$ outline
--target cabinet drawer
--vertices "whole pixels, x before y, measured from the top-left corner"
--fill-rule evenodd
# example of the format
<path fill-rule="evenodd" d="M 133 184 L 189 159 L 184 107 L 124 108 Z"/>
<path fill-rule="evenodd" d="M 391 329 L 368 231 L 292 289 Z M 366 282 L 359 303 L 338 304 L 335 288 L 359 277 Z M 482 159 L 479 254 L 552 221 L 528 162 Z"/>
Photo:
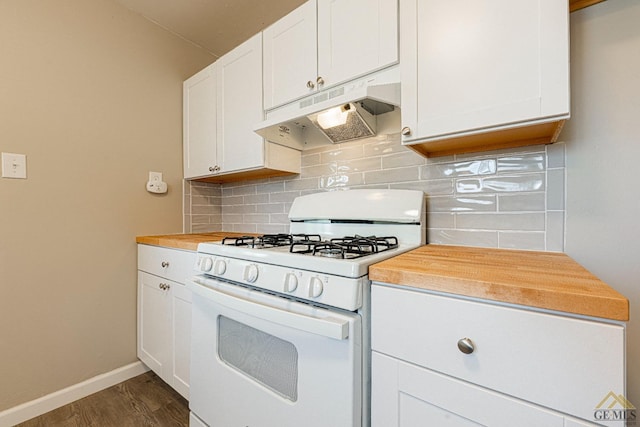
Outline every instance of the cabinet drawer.
<path fill-rule="evenodd" d="M 372 288 L 372 346 L 373 350 L 501 392 L 587 419 L 593 419 L 593 411 L 609 392 L 625 393 L 624 326 L 573 318 L 478 302 L 377 285 Z M 474 347 L 473 353 L 465 354 L 458 347 L 458 341 L 463 338 L 471 339 Z"/>
<path fill-rule="evenodd" d="M 138 244 L 138 269 L 158 276 L 167 278 L 174 281 L 182 283 L 194 274 L 196 256 L 195 252 L 172 249 L 162 247 Z"/>

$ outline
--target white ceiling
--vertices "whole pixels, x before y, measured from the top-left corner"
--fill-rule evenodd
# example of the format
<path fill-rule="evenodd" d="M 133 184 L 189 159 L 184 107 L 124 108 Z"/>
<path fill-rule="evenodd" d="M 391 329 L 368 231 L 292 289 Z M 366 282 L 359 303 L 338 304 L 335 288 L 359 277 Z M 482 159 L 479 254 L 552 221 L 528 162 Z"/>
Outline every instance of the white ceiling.
<path fill-rule="evenodd" d="M 305 2 L 305 0 L 114 0 L 170 31 L 200 46 L 217 57 L 221 56 Z"/>

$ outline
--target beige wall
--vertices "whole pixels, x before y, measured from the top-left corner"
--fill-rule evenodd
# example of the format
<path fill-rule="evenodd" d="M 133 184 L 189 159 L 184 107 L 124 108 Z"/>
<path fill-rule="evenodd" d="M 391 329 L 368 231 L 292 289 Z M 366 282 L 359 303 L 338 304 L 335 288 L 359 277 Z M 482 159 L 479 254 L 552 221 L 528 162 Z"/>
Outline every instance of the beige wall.
<path fill-rule="evenodd" d="M 636 0 L 617 0 L 605 2 L 572 14 L 571 22 L 572 30 L 572 117 L 562 134 L 567 146 L 567 213 L 566 252 L 630 299 L 631 320 L 627 332 L 628 398 L 636 407 L 640 407 L 640 321 L 638 317 L 640 305 L 640 197 L 638 188 L 640 152 L 640 49 L 640 3 Z"/>
<path fill-rule="evenodd" d="M 136 261 L 135 235 L 182 232 L 181 96 L 183 80 L 212 61 L 211 56 L 114 3 L 104 0 L 0 0 L 0 151 L 27 154 L 28 180 L 0 179 L 0 411 L 135 361 Z M 148 171 L 162 171 L 170 191 L 162 197 L 145 192 Z"/>

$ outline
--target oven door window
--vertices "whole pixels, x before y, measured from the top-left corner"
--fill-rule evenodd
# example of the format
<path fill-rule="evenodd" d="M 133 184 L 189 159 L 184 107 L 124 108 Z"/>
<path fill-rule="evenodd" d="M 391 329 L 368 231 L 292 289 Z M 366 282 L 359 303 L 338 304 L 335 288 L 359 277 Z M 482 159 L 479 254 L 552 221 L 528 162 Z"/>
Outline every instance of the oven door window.
<path fill-rule="evenodd" d="M 218 316 L 218 355 L 223 362 L 246 375 L 262 385 L 291 401 L 297 401 L 298 367 L 298 351 L 292 343 L 224 316 Z"/>

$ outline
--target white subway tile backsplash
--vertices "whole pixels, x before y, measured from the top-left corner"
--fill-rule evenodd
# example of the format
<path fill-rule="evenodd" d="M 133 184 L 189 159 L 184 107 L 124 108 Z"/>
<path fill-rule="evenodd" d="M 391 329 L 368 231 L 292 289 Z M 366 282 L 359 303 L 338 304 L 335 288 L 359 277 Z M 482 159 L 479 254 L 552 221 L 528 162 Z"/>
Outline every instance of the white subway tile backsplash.
<path fill-rule="evenodd" d="M 289 191 L 287 192 L 276 193 L 272 193 L 269 195 L 269 199 L 271 203 L 281 202 L 290 203 L 297 197 L 301 195 L 300 191 Z"/>
<path fill-rule="evenodd" d="M 362 144 L 341 144 L 339 145 L 335 145 L 333 149 L 321 153 L 321 164 L 326 164 L 337 161 L 344 160 L 348 160 L 359 159 L 364 157 L 364 150 Z"/>
<path fill-rule="evenodd" d="M 549 169 L 547 172 L 547 209 L 552 210 L 565 210 L 565 190 L 564 192 L 565 184 L 565 169 Z"/>
<path fill-rule="evenodd" d="M 545 192 L 531 192 L 533 193 L 499 194 L 498 197 L 498 210 L 501 212 L 527 212 L 536 211 L 545 212 Z"/>
<path fill-rule="evenodd" d="M 562 252 L 564 249 L 564 237 L 565 215 L 565 211 L 554 211 L 550 212 L 547 212 L 546 225 L 546 250 L 551 251 Z"/>
<path fill-rule="evenodd" d="M 417 155 L 411 151 L 403 152 L 391 155 L 381 157 L 382 163 L 382 169 L 399 168 L 397 167 L 416 166 L 423 165 L 426 163 L 426 159 L 422 157 Z M 373 169 L 372 167 L 367 169 Z"/>
<path fill-rule="evenodd" d="M 499 243 L 499 248 L 508 249 L 544 250 L 545 250 L 545 232 L 510 232 L 502 231 L 498 233 Z"/>
<path fill-rule="evenodd" d="M 303 178 L 299 179 L 293 179 L 289 181 L 285 182 L 285 191 L 290 192 L 288 191 L 301 190 L 318 189 L 318 182 L 319 182 L 318 178 Z"/>
<path fill-rule="evenodd" d="M 429 197 L 427 200 L 427 208 L 428 212 L 489 212 L 497 210 L 496 203 L 496 198 L 493 194 L 486 196 L 472 196 L 450 197 L 444 197 L 440 196 L 436 197 Z"/>
<path fill-rule="evenodd" d="M 419 172 L 417 168 L 413 167 L 405 167 L 403 168 L 389 169 L 385 170 L 365 172 L 364 177 L 364 183 L 368 184 L 391 183 L 413 181 L 418 180 Z"/>
<path fill-rule="evenodd" d="M 301 176 L 307 178 L 316 177 L 320 177 L 326 175 L 334 174 L 338 172 L 338 166 L 336 162 L 330 162 L 332 163 L 323 164 L 301 168 Z"/>
<path fill-rule="evenodd" d="M 284 213 L 284 203 L 272 203 L 268 204 L 261 204 L 255 205 L 257 209 L 256 210 L 257 213 Z"/>
<path fill-rule="evenodd" d="M 256 186 L 256 193 L 261 195 L 284 191 L 284 182 L 280 181 L 281 182 L 270 182 L 262 184 Z"/>
<path fill-rule="evenodd" d="M 349 187 L 358 186 L 364 184 L 364 178 L 362 173 L 352 173 L 350 174 L 345 174 L 339 175 L 327 176 L 320 178 L 319 185 L 319 189 L 335 189 L 339 188 L 343 189 Z"/>
<path fill-rule="evenodd" d="M 436 213 L 428 210 L 427 215 L 427 227 L 430 229 L 455 229 L 455 215 L 451 213 Z"/>
<path fill-rule="evenodd" d="M 301 166 L 303 167 L 316 165 L 320 164 L 321 158 L 320 153 L 309 154 L 305 154 L 303 153 L 301 160 Z"/>
<path fill-rule="evenodd" d="M 269 201 L 269 193 L 267 192 L 268 193 L 264 193 L 252 195 L 247 195 L 243 196 L 243 203 L 250 204 L 255 204 L 268 203 Z M 259 188 L 258 191 L 260 191 Z"/>
<path fill-rule="evenodd" d="M 463 230 L 457 229 L 434 229 L 428 228 L 427 235 L 428 242 L 433 244 L 456 245 L 485 247 L 498 248 L 498 231 L 492 231 Z"/>
<path fill-rule="evenodd" d="M 236 205 L 243 204 L 244 202 L 244 196 L 229 196 L 225 197 L 222 197 L 222 201 L 221 203 L 223 206 L 228 205 Z"/>
<path fill-rule="evenodd" d="M 232 188 L 232 194 L 235 195 L 247 195 L 256 194 L 257 190 L 257 186 L 255 185 L 244 185 L 246 186 L 241 186 Z"/>
<path fill-rule="evenodd" d="M 510 230 L 533 231 L 545 231 L 545 213 L 491 213 L 475 212 L 473 213 L 461 213 L 456 215 L 456 224 L 457 228 L 462 229 L 489 230 Z"/>
<path fill-rule="evenodd" d="M 337 166 L 337 170 L 339 173 L 354 172 L 361 172 L 374 170 L 378 170 L 382 169 L 383 158 L 377 157 L 370 157 L 348 161 L 344 161 L 338 162 Z"/>
<path fill-rule="evenodd" d="M 353 188 L 393 188 L 422 190 L 427 198 L 427 238 L 430 243 L 556 251 L 563 249 L 564 233 L 564 144 L 533 146 L 426 159 L 400 144 L 400 134 L 377 136 L 366 140 L 314 148 L 303 152 L 301 174 L 296 177 L 281 177 L 225 184 L 185 183 L 185 230 L 231 231 L 269 233 L 287 232 L 289 225 L 288 212 L 294 199 L 300 195 Z"/>
<path fill-rule="evenodd" d="M 534 172 L 543 171 L 545 168 L 545 153 L 535 153 L 533 154 L 524 154 L 502 157 L 498 158 L 497 165 L 497 171 L 501 173 L 504 172 L 513 173 Z"/>
<path fill-rule="evenodd" d="M 454 178 L 462 176 L 470 176 L 495 174 L 496 170 L 496 163 L 495 159 L 483 159 L 485 160 L 468 161 L 437 164 L 430 164 L 422 167 L 420 175 L 421 179 L 436 179 L 444 177 L 449 177 Z"/>
<path fill-rule="evenodd" d="M 565 144 L 561 142 L 558 143 L 552 144 L 546 146 L 547 162 L 547 168 L 565 168 Z"/>
<path fill-rule="evenodd" d="M 497 175 L 490 177 L 484 178 L 462 179 L 458 179 L 456 183 L 456 191 L 462 193 L 497 192 L 522 192 L 543 190 L 545 183 L 545 173 L 532 174 L 514 175 L 509 176 Z"/>
<path fill-rule="evenodd" d="M 269 222 L 269 215 L 267 214 L 245 214 L 244 216 L 243 214 L 243 219 L 244 223 L 264 224 L 268 224 Z"/>

